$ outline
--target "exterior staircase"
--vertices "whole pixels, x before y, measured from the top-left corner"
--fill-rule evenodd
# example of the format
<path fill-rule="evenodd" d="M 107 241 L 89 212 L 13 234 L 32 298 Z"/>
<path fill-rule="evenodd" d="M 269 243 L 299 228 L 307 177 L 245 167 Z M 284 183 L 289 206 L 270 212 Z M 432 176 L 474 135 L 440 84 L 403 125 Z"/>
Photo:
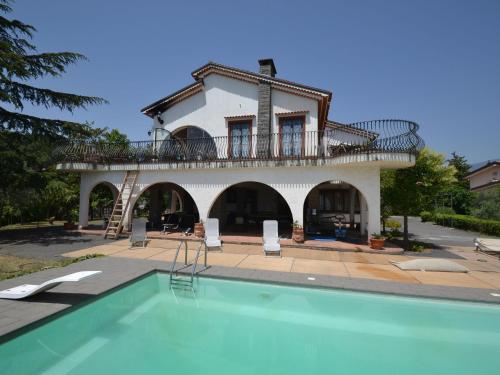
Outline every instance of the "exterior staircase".
<path fill-rule="evenodd" d="M 124 217 L 130 204 L 131 197 L 140 171 L 133 171 L 127 171 L 117 198 L 114 205 L 109 221 L 104 234 L 104 238 L 109 238 L 118 239 L 121 232 L 123 228 L 123 223 Z M 125 201 L 122 199 L 125 189 L 128 189 L 129 193 Z"/>

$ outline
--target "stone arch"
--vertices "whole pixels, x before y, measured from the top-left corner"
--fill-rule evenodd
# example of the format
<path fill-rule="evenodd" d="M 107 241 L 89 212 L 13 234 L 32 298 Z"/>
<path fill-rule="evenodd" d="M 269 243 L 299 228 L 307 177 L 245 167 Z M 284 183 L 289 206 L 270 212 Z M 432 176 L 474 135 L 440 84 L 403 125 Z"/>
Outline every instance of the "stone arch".
<path fill-rule="evenodd" d="M 208 210 L 208 216 L 219 218 L 221 230 L 227 229 L 232 232 L 237 232 L 241 229 L 250 229 L 252 232 L 259 233 L 262 228 L 261 222 L 267 219 L 278 220 L 281 231 L 287 233 L 291 230 L 291 225 L 293 221 L 293 213 L 287 201 L 278 190 L 268 184 L 262 182 L 250 180 L 246 180 L 229 184 L 222 189 L 220 189 L 210 202 Z M 227 200 L 232 198 L 232 202 Z"/>
<path fill-rule="evenodd" d="M 174 131 L 170 132 L 170 136 L 161 141 L 158 145 L 158 152 L 160 160 L 190 160 L 194 161 L 199 160 L 205 160 L 216 159 L 219 151 L 213 137 L 204 129 L 200 127 L 192 125 L 187 125 L 176 128 Z"/>
<path fill-rule="evenodd" d="M 112 195 L 112 203 L 108 208 L 107 212 L 103 212 L 104 216 L 104 217 L 108 217 L 108 215 L 110 215 L 113 208 L 115 204 L 119 194 L 119 191 L 117 187 L 113 184 L 107 181 L 103 181 L 93 184 L 89 190 L 88 198 L 89 200 L 89 212 L 92 219 L 92 207 L 90 207 L 90 200 L 95 189 L 99 186 L 104 186 L 110 190 Z"/>
<path fill-rule="evenodd" d="M 139 198 L 152 189 L 161 188 L 172 192 L 172 199 L 180 199 L 179 206 L 181 212 L 188 208 L 190 212 L 187 213 L 192 217 L 193 225 L 199 218 L 199 214 L 198 203 L 191 193 L 185 187 L 178 183 L 170 180 L 160 179 L 147 184 L 139 184 L 139 189 L 135 189 L 130 199 L 129 207 L 127 211 L 124 226 L 129 227 L 134 213 L 134 209 L 139 200 Z M 160 227 L 160 218 L 164 213 L 158 205 L 162 203 L 156 200 L 158 199 L 153 197 L 150 202 L 155 207 L 150 207 L 149 215 L 153 225 L 153 227 Z M 168 213 L 176 213 L 171 211 Z"/>
<path fill-rule="evenodd" d="M 111 178 L 103 179 L 104 176 L 100 174 L 85 174 L 83 173 L 81 177 L 80 188 L 79 211 L 79 218 L 78 223 L 80 229 L 88 226 L 88 217 L 90 202 L 90 196 L 95 187 L 102 184 L 110 188 L 113 194 L 113 199 L 115 202 L 119 193 L 119 187 L 118 183 Z"/>
<path fill-rule="evenodd" d="M 303 214 L 304 226 L 306 233 L 313 233 L 333 235 L 334 223 L 345 220 L 344 224 L 349 228 L 348 235 L 363 235 L 366 231 L 367 217 L 368 209 L 367 211 L 366 199 L 361 191 L 353 185 L 341 180 L 332 180 L 330 179 L 316 184 L 310 188 L 304 198 L 303 209 Z"/>
<path fill-rule="evenodd" d="M 303 198 L 301 204 L 303 209 L 305 203 L 311 191 L 319 185 L 327 181 L 335 180 L 342 181 L 352 186 L 358 191 L 360 196 L 361 221 L 361 234 L 380 233 L 380 190 L 379 169 L 371 172 L 363 174 L 359 173 L 352 175 L 340 171 L 336 173 L 332 173 L 331 178 L 325 180 L 324 175 L 319 178 L 311 179 L 308 187 L 302 194 Z M 301 223 L 304 224 L 303 210 L 301 216 Z"/>

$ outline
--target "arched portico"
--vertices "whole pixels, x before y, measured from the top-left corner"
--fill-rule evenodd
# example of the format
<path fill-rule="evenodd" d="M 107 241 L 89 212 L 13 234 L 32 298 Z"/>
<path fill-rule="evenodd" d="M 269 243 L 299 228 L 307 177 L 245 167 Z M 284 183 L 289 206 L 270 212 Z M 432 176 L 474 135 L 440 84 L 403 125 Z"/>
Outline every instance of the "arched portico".
<path fill-rule="evenodd" d="M 305 200 L 310 191 L 317 185 L 329 180 L 341 180 L 355 187 L 361 193 L 360 210 L 365 213 L 368 233 L 380 232 L 380 171 L 378 167 L 368 166 L 359 166 L 355 168 L 326 166 L 290 167 L 281 167 L 277 166 L 273 168 L 266 167 L 232 168 L 206 168 L 154 170 L 141 169 L 133 192 L 124 191 L 123 196 L 124 200 L 128 198 L 128 194 L 132 194 L 129 209 L 125 216 L 125 227 L 127 227 L 131 217 L 132 209 L 138 197 L 150 186 L 156 183 L 168 182 L 178 185 L 188 192 L 197 206 L 200 218 L 205 221 L 209 216 L 210 210 L 219 195 L 230 186 L 248 181 L 265 184 L 278 192 L 287 203 L 295 221 L 302 225 L 304 224 L 304 216 L 303 209 Z M 98 182 L 107 181 L 120 189 L 126 171 L 101 171 L 97 173 L 91 172 L 82 173 L 80 217 L 81 221 L 86 224 L 86 213 L 82 221 L 82 212 L 88 212 L 88 200 L 89 188 Z"/>

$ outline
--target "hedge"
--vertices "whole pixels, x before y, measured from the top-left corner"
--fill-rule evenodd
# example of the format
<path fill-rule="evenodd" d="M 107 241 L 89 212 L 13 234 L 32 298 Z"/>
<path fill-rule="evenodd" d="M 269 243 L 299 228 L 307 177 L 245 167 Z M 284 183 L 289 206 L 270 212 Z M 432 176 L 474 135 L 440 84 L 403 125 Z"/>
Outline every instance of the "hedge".
<path fill-rule="evenodd" d="M 450 214 L 434 213 L 425 211 L 420 214 L 422 221 L 432 221 L 437 224 L 454 228 L 478 232 L 489 235 L 500 236 L 500 221 L 482 219 L 467 215 Z"/>

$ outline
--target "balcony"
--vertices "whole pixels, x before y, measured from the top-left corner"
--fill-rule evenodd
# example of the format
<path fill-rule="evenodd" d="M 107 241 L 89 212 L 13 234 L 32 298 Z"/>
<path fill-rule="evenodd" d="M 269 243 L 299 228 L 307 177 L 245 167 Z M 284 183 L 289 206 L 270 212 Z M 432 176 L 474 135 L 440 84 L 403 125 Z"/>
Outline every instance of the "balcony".
<path fill-rule="evenodd" d="M 346 125 L 336 125 L 320 132 L 312 131 L 289 133 L 260 134 L 245 136 L 229 136 L 198 138 L 174 138 L 158 141 L 138 141 L 122 143 L 90 142 L 68 142 L 57 147 L 54 152 L 54 160 L 61 169 L 88 169 L 81 165 L 152 165 L 173 166 L 177 167 L 207 164 L 218 166 L 229 163 L 233 165 L 251 166 L 252 161 L 262 165 L 263 161 L 271 165 L 308 165 L 399 160 L 412 161 L 425 144 L 417 133 L 419 124 L 402 120 L 377 120 Z"/>

